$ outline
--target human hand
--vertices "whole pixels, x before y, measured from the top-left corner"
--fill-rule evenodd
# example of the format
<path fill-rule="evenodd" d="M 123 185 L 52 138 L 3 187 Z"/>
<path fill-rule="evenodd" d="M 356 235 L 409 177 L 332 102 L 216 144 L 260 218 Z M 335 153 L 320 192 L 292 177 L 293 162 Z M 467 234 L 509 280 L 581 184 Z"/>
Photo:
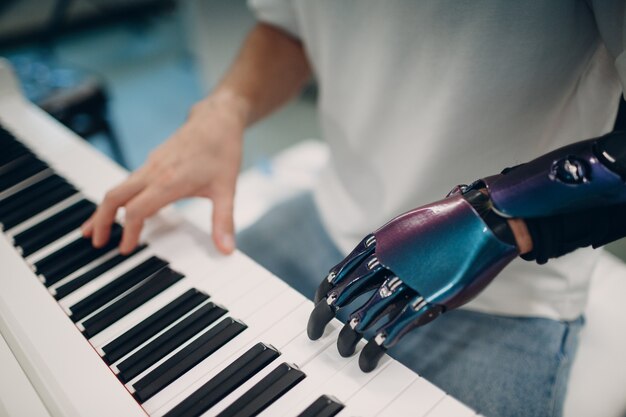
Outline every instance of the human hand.
<path fill-rule="evenodd" d="M 431 321 L 444 312 L 458 307 L 468 302 L 484 289 L 501 270 L 521 252 L 529 251 L 532 247 L 522 220 L 508 220 L 492 212 L 489 198 L 484 191 L 463 189 L 452 194 L 447 198 L 400 215 L 367 237 L 340 263 L 330 270 L 328 277 L 322 282 L 315 296 L 316 306 L 310 317 L 307 330 L 310 338 L 314 340 L 322 336 L 325 327 L 339 309 L 345 307 L 361 295 L 374 290 L 368 301 L 352 312 L 337 341 L 339 352 L 344 356 L 352 355 L 363 333 L 386 318 L 360 354 L 359 365 L 366 372 L 373 370 L 385 351 L 396 344 L 406 333 Z"/>
<path fill-rule="evenodd" d="M 120 184 L 109 191 L 95 212 L 81 227 L 84 237 L 91 237 L 94 247 L 101 247 L 108 241 L 111 228 L 119 208 L 125 207 L 124 228 L 120 249 L 121 254 L 128 254 L 136 247 L 145 220 L 167 204 L 185 197 L 206 197 L 213 201 L 213 241 L 221 252 L 228 254 L 235 249 L 233 214 L 233 203 L 237 177 L 241 161 L 243 132 L 246 125 L 247 111 L 244 103 L 231 95 L 225 93 L 212 96 L 200 102 L 193 107 L 186 123 L 164 143 L 151 153 L 146 163 Z"/>

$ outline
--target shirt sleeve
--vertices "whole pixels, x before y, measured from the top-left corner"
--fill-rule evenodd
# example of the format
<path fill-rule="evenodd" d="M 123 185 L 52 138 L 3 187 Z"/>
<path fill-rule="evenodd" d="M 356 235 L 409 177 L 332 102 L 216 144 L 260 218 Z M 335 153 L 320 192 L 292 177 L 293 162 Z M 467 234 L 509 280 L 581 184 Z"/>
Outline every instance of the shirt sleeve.
<path fill-rule="evenodd" d="M 615 60 L 615 66 L 619 75 L 624 93 L 626 96 L 626 0 L 591 0 L 590 4 L 593 10 L 600 35 L 608 50 Z"/>
<path fill-rule="evenodd" d="M 248 5 L 256 17 L 258 21 L 266 23 L 279 28 L 296 38 L 300 38 L 297 17 L 294 6 L 291 0 L 248 0 Z"/>

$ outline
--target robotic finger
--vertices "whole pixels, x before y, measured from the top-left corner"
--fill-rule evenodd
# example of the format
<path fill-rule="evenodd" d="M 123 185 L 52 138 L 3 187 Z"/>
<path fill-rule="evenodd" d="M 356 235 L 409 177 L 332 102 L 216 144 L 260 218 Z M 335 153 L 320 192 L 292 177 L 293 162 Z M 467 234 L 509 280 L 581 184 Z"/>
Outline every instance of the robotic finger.
<path fill-rule="evenodd" d="M 362 371 L 369 372 L 375 369 L 380 359 L 388 349 L 396 345 L 401 338 L 413 329 L 424 325 L 430 322 L 442 314 L 446 309 L 442 306 L 429 303 L 422 297 L 418 295 L 409 301 L 398 315 L 387 323 L 378 329 L 376 336 L 366 344 L 359 357 L 359 366 Z"/>
<path fill-rule="evenodd" d="M 416 293 L 402 282 L 398 277 L 394 277 L 389 278 L 373 293 L 368 301 L 352 313 L 338 336 L 337 345 L 339 353 L 345 357 L 351 356 L 354 352 L 357 344 L 365 331 L 381 320 L 386 317 L 390 320 L 393 320 Z"/>
<path fill-rule="evenodd" d="M 307 330 L 309 338 L 313 340 L 319 339 L 323 334 L 325 327 L 335 316 L 337 310 L 354 301 L 357 297 L 378 287 L 391 275 L 390 271 L 382 266 L 375 255 L 371 255 L 363 259 L 361 263 L 356 265 L 352 263 L 352 268 L 348 273 L 344 267 L 335 278 L 339 278 L 337 286 L 332 286 L 322 299 L 318 301 L 309 319 Z"/>
<path fill-rule="evenodd" d="M 372 254 L 375 248 L 375 236 L 371 234 L 364 238 L 346 258 L 332 268 L 327 276 L 318 287 L 314 297 L 314 301 L 316 304 L 325 297 L 330 290 L 339 283 L 357 266 L 363 261 L 363 259 Z"/>

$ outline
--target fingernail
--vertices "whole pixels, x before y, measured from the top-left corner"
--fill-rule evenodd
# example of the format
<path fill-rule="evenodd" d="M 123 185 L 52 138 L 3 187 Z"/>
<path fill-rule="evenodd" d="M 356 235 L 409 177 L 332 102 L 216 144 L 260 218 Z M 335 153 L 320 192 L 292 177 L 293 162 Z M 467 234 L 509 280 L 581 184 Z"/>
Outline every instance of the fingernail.
<path fill-rule="evenodd" d="M 234 250 L 235 248 L 235 240 L 233 235 L 231 234 L 224 234 L 221 239 L 222 248 L 230 252 Z"/>

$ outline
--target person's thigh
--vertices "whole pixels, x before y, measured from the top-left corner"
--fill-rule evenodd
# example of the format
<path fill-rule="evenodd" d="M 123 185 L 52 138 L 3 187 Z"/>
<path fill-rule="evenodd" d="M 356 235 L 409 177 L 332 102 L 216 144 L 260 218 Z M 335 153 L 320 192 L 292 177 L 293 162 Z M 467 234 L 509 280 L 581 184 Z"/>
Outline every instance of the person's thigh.
<path fill-rule="evenodd" d="M 431 323 L 410 333 L 389 354 L 453 396 L 487 417 L 527 417 L 560 416 L 570 367 L 577 343 L 577 337 L 582 320 L 570 323 L 538 318 L 513 318 L 461 310 L 456 310 L 443 315 Z M 237 236 L 238 248 L 310 299 L 328 270 L 343 258 L 323 227 L 310 194 L 305 194 L 279 205 Z M 344 311 L 342 316 L 352 308 L 354 304 Z"/>
<path fill-rule="evenodd" d="M 569 372 L 578 341 L 578 334 L 582 324 L 582 319 L 571 322 L 566 322 L 537 318 L 506 317 L 463 310 L 456 310 L 444 314 L 431 323 L 408 334 L 389 354 L 486 417 L 561 416 Z"/>

